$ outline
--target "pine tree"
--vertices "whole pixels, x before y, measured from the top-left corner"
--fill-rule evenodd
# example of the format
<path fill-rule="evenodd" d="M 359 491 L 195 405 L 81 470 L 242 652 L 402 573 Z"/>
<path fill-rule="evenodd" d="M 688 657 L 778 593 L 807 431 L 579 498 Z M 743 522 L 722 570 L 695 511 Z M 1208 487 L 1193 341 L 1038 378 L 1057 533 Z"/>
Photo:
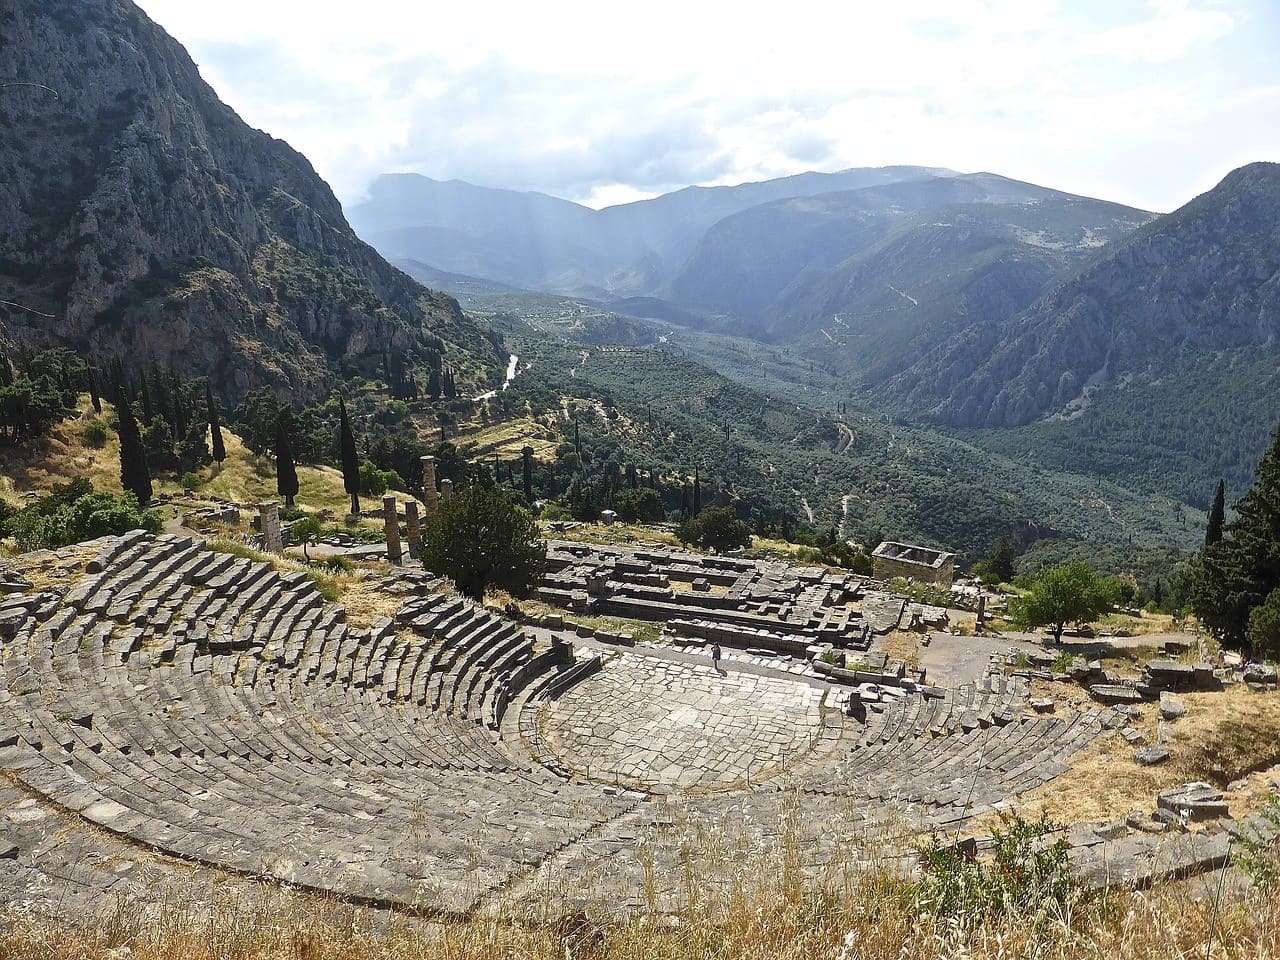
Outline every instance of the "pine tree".
<path fill-rule="evenodd" d="M 1222 539 L 1225 516 L 1225 482 L 1220 479 L 1216 492 L 1212 507 L 1209 515 L 1204 544 L 1208 548 Z"/>
<path fill-rule="evenodd" d="M 286 507 L 292 508 L 299 489 L 299 484 L 293 452 L 293 416 L 290 408 L 286 407 L 281 410 L 277 420 L 276 439 L 275 445 L 277 476 L 277 492 L 284 499 Z"/>
<path fill-rule="evenodd" d="M 121 483 L 124 490 L 134 493 L 140 505 L 146 505 L 151 499 L 152 485 L 141 434 L 138 424 L 123 390 L 117 397 L 117 415 L 119 423 L 118 429 L 120 440 Z"/>
<path fill-rule="evenodd" d="M 360 490 L 359 462 L 354 437 L 352 433 L 344 400 L 340 397 L 340 455 L 345 491 L 351 498 L 351 515 L 358 516 L 360 512 L 359 494 Z"/>
<path fill-rule="evenodd" d="M 211 437 L 211 450 L 213 458 L 220 466 L 226 458 L 226 450 L 221 428 L 217 403 L 208 384 L 206 384 L 206 396 L 207 414 Z"/>

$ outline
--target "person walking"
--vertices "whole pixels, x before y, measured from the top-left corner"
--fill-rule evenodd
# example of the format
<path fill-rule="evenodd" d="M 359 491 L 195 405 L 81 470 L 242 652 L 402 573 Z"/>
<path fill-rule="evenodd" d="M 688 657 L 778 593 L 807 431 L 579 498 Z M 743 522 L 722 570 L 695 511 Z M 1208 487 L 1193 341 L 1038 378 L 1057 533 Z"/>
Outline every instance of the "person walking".
<path fill-rule="evenodd" d="M 713 663 L 713 666 L 718 673 L 721 669 L 720 665 L 721 655 L 721 649 L 719 643 L 714 641 L 711 648 L 711 655 Z"/>

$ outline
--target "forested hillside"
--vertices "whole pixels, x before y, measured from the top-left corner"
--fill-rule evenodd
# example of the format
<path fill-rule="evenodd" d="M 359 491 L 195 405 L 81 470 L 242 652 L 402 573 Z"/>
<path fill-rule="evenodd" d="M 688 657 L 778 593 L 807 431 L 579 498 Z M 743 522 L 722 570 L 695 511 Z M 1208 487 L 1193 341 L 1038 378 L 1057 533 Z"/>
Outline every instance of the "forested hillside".
<path fill-rule="evenodd" d="M 1024 311 L 999 324 L 972 329 L 886 386 L 887 397 L 901 408 L 930 413 L 941 421 L 966 426 L 1016 426 L 1068 408 L 1097 383 L 1120 383 L 1128 377 L 1157 381 L 1178 364 L 1205 362 L 1218 352 L 1251 347 L 1275 357 L 1280 337 L 1280 164 L 1258 163 L 1233 171 L 1214 189 L 1103 251 Z M 1204 390 L 1209 396 L 1227 383 Z"/>

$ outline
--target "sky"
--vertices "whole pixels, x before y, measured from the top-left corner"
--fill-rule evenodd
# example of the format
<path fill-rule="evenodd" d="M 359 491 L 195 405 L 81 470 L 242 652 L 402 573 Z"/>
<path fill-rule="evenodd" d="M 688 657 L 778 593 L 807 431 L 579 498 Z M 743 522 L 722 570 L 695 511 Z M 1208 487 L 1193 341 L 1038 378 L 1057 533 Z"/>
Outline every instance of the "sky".
<path fill-rule="evenodd" d="M 190 0 L 139 0 L 145 11 L 185 45 L 213 87 L 245 120 L 302 150 L 345 203 L 357 202 L 377 174 L 399 172 L 551 194 L 597 207 L 656 195 L 688 185 L 736 183 L 812 171 L 905 163 L 990 172 L 1162 212 L 1178 207 L 1244 163 L 1280 158 L 1280 0 L 855 0 L 770 4 L 654 0 L 640 5 L 562 0 L 447 3 L 406 0 L 220 0 L 215 7 Z"/>

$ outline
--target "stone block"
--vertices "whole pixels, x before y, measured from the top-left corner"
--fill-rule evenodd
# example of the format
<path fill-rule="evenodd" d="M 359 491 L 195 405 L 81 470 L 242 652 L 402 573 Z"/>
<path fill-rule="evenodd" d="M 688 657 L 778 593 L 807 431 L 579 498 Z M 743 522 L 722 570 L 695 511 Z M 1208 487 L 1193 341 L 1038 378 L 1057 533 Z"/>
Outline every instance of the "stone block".
<path fill-rule="evenodd" d="M 1199 821 L 1218 819 L 1229 815 L 1228 805 L 1223 799 L 1223 794 L 1210 784 L 1201 782 L 1193 782 L 1178 788 L 1160 793 L 1157 800 L 1157 807 L 1186 820 Z"/>
<path fill-rule="evenodd" d="M 1153 834 L 1164 833 L 1168 828 L 1167 824 L 1154 819 L 1141 811 L 1133 811 L 1125 819 L 1125 825 L 1131 829 Z"/>
<path fill-rule="evenodd" d="M 1246 666 L 1242 673 L 1242 678 L 1246 683 L 1267 684 L 1273 684 L 1277 683 L 1278 672 L 1276 667 L 1268 664 L 1254 663 Z"/>
<path fill-rule="evenodd" d="M 1101 684 L 1095 684 L 1089 688 L 1089 694 L 1094 700 L 1106 704 L 1128 704 L 1141 702 L 1142 698 L 1138 691 L 1131 687 L 1121 685 Z"/>
<path fill-rule="evenodd" d="M 1175 720 L 1187 714 L 1187 708 L 1183 702 L 1172 694 L 1166 691 L 1160 694 L 1160 715 L 1163 720 Z"/>
<path fill-rule="evenodd" d="M 1165 761 L 1170 757 L 1170 751 L 1164 746 L 1144 746 L 1135 751 L 1134 758 L 1137 763 L 1144 766 L 1156 765 Z"/>

